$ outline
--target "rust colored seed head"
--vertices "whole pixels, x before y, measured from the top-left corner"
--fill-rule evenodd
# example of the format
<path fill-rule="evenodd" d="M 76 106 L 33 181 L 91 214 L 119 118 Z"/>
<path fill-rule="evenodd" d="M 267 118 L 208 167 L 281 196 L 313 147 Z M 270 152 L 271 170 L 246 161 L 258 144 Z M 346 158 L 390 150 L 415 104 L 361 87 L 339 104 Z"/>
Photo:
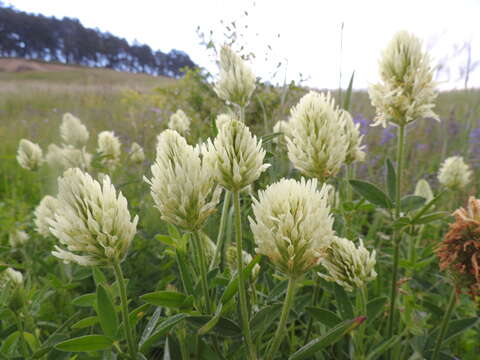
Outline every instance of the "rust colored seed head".
<path fill-rule="evenodd" d="M 480 200 L 470 197 L 467 209 L 461 208 L 455 211 L 454 214 L 456 221 L 450 225 L 450 230 L 446 235 L 437 252 L 440 262 L 440 268 L 442 271 L 447 270 L 451 273 L 456 284 L 457 292 L 460 292 L 462 288 L 467 288 L 469 294 L 473 297 L 480 296 Z"/>

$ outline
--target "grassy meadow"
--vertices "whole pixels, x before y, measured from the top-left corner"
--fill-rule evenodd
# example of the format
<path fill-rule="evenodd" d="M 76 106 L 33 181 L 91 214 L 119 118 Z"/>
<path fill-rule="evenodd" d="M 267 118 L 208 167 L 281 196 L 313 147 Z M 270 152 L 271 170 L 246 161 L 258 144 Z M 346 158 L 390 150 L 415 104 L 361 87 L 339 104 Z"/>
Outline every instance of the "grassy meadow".
<path fill-rule="evenodd" d="M 214 118 L 229 109 L 214 93 L 211 86 L 200 75 L 191 73 L 179 80 L 98 69 L 73 68 L 53 71 L 0 72 L 0 262 L 22 272 L 25 279 L 25 303 L 12 314 L 0 306 L 0 359 L 129 359 L 121 340 L 115 341 L 111 351 L 92 348 L 85 352 L 62 351 L 54 345 L 70 338 L 96 334 L 105 329 L 93 298 L 102 284 L 117 297 L 113 273 L 107 268 L 92 268 L 71 264 L 65 265 L 49 254 L 57 240 L 52 236 L 45 238 L 35 232 L 33 211 L 45 194 L 56 195 L 57 177 L 62 174 L 43 165 L 36 173 L 21 168 L 15 158 L 20 139 L 25 138 L 39 144 L 45 154 L 50 143 L 61 144 L 59 129 L 64 113 L 71 113 L 80 119 L 91 133 L 86 147 L 95 154 L 98 133 L 112 129 L 122 143 L 122 163 L 110 175 L 115 186 L 128 199 L 130 213 L 140 215 L 137 232 L 123 265 L 136 336 L 143 344 L 174 316 L 185 313 L 189 320 L 176 322 L 150 343 L 143 353 L 144 359 L 246 359 L 247 348 L 239 336 L 241 321 L 236 301 L 229 301 L 221 311 L 222 319 L 203 337 L 197 332 L 216 311 L 203 311 L 196 305 L 165 304 L 156 306 L 139 298 L 154 291 L 186 292 L 179 278 L 178 243 L 187 236 L 161 219 L 150 194 L 150 186 L 142 179 L 151 177 L 150 165 L 154 162 L 156 138 L 167 126 L 171 114 L 182 108 L 192 121 L 187 140 L 191 145 L 215 136 Z M 445 273 L 439 271 L 435 250 L 454 218 L 447 215 L 467 203 L 468 196 L 480 196 L 480 89 L 440 92 L 434 108 L 441 120 L 423 119 L 407 126 L 402 194 L 413 194 L 417 180 L 427 179 L 435 195 L 443 191 L 436 177 L 441 164 L 448 156 L 461 155 L 473 170 L 473 178 L 464 190 L 447 192 L 435 205 L 435 212 L 444 212 L 444 217 L 406 232 L 401 249 L 398 295 L 397 336 L 387 344 L 385 337 L 393 246 L 390 241 L 393 230 L 386 209 L 378 209 L 356 192 L 351 192 L 345 182 L 345 170 L 328 181 L 338 190 L 340 202 L 333 208 L 334 228 L 338 234 L 351 240 L 362 238 L 369 250 L 376 249 L 378 277 L 369 284 L 364 330 L 347 328 L 333 340 L 304 359 L 430 359 L 452 286 Z M 341 287 L 318 277 L 312 271 L 297 281 L 297 292 L 278 359 L 286 359 L 309 341 L 329 334 L 341 322 L 361 314 L 358 294 L 344 291 Z M 283 144 L 270 136 L 277 121 L 288 119 L 291 108 L 307 91 L 294 85 L 275 88 L 264 84 L 258 86 L 245 113 L 245 122 L 256 135 L 264 140 L 265 161 L 272 165 L 251 188 L 253 195 L 283 177 L 300 178 L 300 174 L 289 162 Z M 247 218 L 252 215 L 250 194 L 241 192 L 241 206 L 244 249 L 262 266 L 257 280 L 249 282 L 247 287 L 255 346 L 259 352 L 273 335 L 287 285 L 283 274 L 275 270 L 265 257 L 255 259 L 255 245 Z M 354 166 L 354 177 L 385 188 L 385 159 L 396 160 L 396 127 L 371 127 L 375 113 L 366 91 L 352 91 L 349 111 L 364 137 L 366 159 Z M 479 359 L 480 343 L 479 303 L 464 293 L 459 295 L 440 358 L 470 360 Z M 219 268 L 209 272 L 210 293 L 214 304 L 218 303 L 234 274 L 224 258 Z M 215 242 L 222 214 L 222 202 L 201 231 Z M 129 164 L 127 152 L 134 141 L 145 149 L 146 160 L 139 164 Z M 17 230 L 23 230 L 31 237 L 22 248 L 11 248 L 9 237 Z M 235 243 L 233 206 L 226 216 L 225 244 Z M 364 355 L 355 357 L 357 345 L 362 340 Z M 344 90 L 341 101 L 337 90 L 331 90 L 339 103 L 348 95 Z M 200 277 L 193 274 L 198 298 Z M 105 169 L 97 168 L 92 171 L 94 178 Z M 16 320 L 23 321 L 22 331 Z"/>

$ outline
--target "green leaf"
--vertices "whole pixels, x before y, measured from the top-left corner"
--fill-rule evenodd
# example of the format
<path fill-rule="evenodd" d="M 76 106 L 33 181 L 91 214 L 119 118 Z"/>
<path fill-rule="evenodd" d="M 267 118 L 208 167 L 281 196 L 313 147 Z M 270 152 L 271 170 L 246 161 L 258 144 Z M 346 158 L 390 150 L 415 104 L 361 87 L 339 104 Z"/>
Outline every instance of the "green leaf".
<path fill-rule="evenodd" d="M 164 336 L 166 335 L 169 330 L 179 322 L 186 318 L 188 315 L 184 313 L 179 313 L 168 318 L 160 324 L 154 333 L 142 342 L 141 340 L 139 345 L 142 352 L 147 353 L 152 346 Z"/>
<path fill-rule="evenodd" d="M 367 357 L 366 360 L 375 360 L 395 345 L 400 341 L 402 337 L 400 335 L 396 335 L 381 343 L 375 348 L 369 352 Z"/>
<path fill-rule="evenodd" d="M 220 300 L 223 305 L 224 303 L 224 305 L 236 294 L 238 290 L 238 273 L 230 282 L 226 288 Z M 260 261 L 261 257 L 261 255 L 257 254 L 252 260 L 243 270 L 244 277 L 247 279 L 249 278 L 255 264 L 256 264 Z"/>
<path fill-rule="evenodd" d="M 143 344 L 151 335 L 155 328 L 160 317 L 162 311 L 162 307 L 157 307 L 152 316 L 145 327 L 141 337 L 140 340 L 140 344 Z"/>
<path fill-rule="evenodd" d="M 197 334 L 201 336 L 201 335 L 205 335 L 207 333 L 213 328 L 216 326 L 220 319 L 222 313 L 223 305 L 221 302 L 218 306 L 214 315 L 208 322 L 199 329 L 198 328 Z"/>
<path fill-rule="evenodd" d="M 368 318 L 367 321 L 370 322 L 372 321 L 384 310 L 386 302 L 387 302 L 388 298 L 384 296 L 380 297 L 378 297 L 371 300 L 367 303 L 367 314 Z"/>
<path fill-rule="evenodd" d="M 331 311 L 327 309 L 315 307 L 306 307 L 306 311 L 316 320 L 329 327 L 333 327 L 337 325 L 342 322 L 342 320 L 338 315 Z"/>
<path fill-rule="evenodd" d="M 97 316 L 90 316 L 92 317 L 87 317 L 78 321 L 74 324 L 72 326 L 73 329 L 80 329 L 93 326 L 94 325 L 98 323 L 98 321 L 99 321 Z"/>
<path fill-rule="evenodd" d="M 373 204 L 381 207 L 387 209 L 392 209 L 393 205 L 392 201 L 388 198 L 386 194 L 375 185 L 371 183 L 363 181 L 357 180 L 348 180 L 353 189 L 367 200 Z"/>
<path fill-rule="evenodd" d="M 159 234 L 155 236 L 156 240 L 157 240 L 163 243 L 168 246 L 175 248 L 177 248 L 177 241 L 174 240 L 171 236 L 160 234 Z"/>
<path fill-rule="evenodd" d="M 396 195 L 396 172 L 392 162 L 389 158 L 386 161 L 386 166 L 387 170 L 386 175 L 386 186 L 388 194 L 393 203 L 394 201 L 395 203 Z"/>
<path fill-rule="evenodd" d="M 110 349 L 113 343 L 111 339 L 103 335 L 88 335 L 79 337 L 67 340 L 59 343 L 54 346 L 58 350 L 66 352 L 84 352 L 106 350 Z"/>
<path fill-rule="evenodd" d="M 353 88 L 353 84 L 355 72 L 352 72 L 352 74 L 350 78 L 349 84 L 346 91 L 343 105 L 343 109 L 347 111 L 349 111 L 350 110 L 351 98 Z"/>
<path fill-rule="evenodd" d="M 262 144 L 266 144 L 270 142 L 276 137 L 280 136 L 284 133 L 280 132 L 276 132 L 274 133 L 270 133 L 272 134 L 265 135 L 261 137 Z"/>
<path fill-rule="evenodd" d="M 442 211 L 439 212 L 436 212 L 425 215 L 419 218 L 415 218 L 412 220 L 412 224 L 418 224 L 418 225 L 422 224 L 426 224 L 430 223 L 434 221 L 446 219 L 445 218 L 450 215 L 450 213 Z"/>
<path fill-rule="evenodd" d="M 94 307 L 96 299 L 96 293 L 88 293 L 90 294 L 85 294 L 78 297 L 72 300 L 72 304 L 82 307 Z"/>
<path fill-rule="evenodd" d="M 426 200 L 425 198 L 420 196 L 414 195 L 407 195 L 401 199 L 401 211 L 405 213 L 416 210 L 423 206 L 425 204 Z"/>
<path fill-rule="evenodd" d="M 347 320 L 330 329 L 327 333 L 320 337 L 311 341 L 289 357 L 288 360 L 298 360 L 308 358 L 312 356 L 317 352 L 322 349 L 337 342 L 345 335 L 349 332 L 353 330 L 364 322 L 365 317 L 360 317 L 351 320 Z"/>
<path fill-rule="evenodd" d="M 215 325 L 212 330 L 219 336 L 228 337 L 236 337 L 242 335 L 242 331 L 236 323 L 229 319 L 222 317 L 220 317 Z M 200 316 L 189 316 L 186 320 L 190 323 L 195 327 L 200 328 L 209 322 L 213 318 L 210 316 L 198 315 Z"/>
<path fill-rule="evenodd" d="M 447 333 L 444 341 L 446 342 L 457 336 L 469 328 L 473 327 L 477 322 L 479 319 L 479 317 L 476 317 L 472 318 L 465 318 L 457 320 L 450 321 L 448 325 Z"/>
<path fill-rule="evenodd" d="M 97 288 L 97 313 L 100 324 L 105 335 L 114 338 L 117 332 L 118 328 L 118 320 L 113 301 L 110 295 L 103 285 L 99 285 Z"/>
<path fill-rule="evenodd" d="M 106 284 L 107 282 L 107 280 L 103 272 L 97 267 L 93 267 L 92 270 L 93 277 L 96 285 L 102 284 Z"/>
<path fill-rule="evenodd" d="M 275 320 L 279 315 L 282 307 L 282 303 L 275 303 L 267 306 L 261 309 L 251 318 L 250 322 L 250 326 L 252 334 L 256 336 L 261 336 Z"/>
<path fill-rule="evenodd" d="M 156 291 L 158 292 L 149 293 L 144 295 L 139 298 L 146 302 L 158 306 L 162 306 L 170 308 L 185 308 L 193 306 L 193 296 L 188 296 L 182 293 L 170 291 Z"/>
<path fill-rule="evenodd" d="M 334 286 L 335 297 L 337 302 L 338 309 L 341 315 L 343 320 L 350 319 L 354 317 L 354 314 L 352 305 L 348 295 L 344 289 L 344 288 L 339 285 L 335 283 Z"/>
<path fill-rule="evenodd" d="M 399 218 L 392 223 L 392 227 L 396 230 L 400 230 L 403 229 L 403 228 L 411 225 L 411 220 L 410 218 L 406 216 L 403 216 Z"/>

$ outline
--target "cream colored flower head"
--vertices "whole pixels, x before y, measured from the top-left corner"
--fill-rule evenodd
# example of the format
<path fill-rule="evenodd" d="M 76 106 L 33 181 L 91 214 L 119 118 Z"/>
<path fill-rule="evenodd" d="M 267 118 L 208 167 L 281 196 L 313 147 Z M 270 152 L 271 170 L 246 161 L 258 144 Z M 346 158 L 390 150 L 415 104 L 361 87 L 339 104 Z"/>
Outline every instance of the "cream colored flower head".
<path fill-rule="evenodd" d="M 420 179 L 417 183 L 415 188 L 414 195 L 420 196 L 426 199 L 426 203 L 431 202 L 429 201 L 433 200 L 434 196 L 433 192 L 428 182 L 424 179 Z"/>
<path fill-rule="evenodd" d="M 273 128 L 273 133 L 281 133 L 281 135 L 276 136 L 273 140 L 274 143 L 280 145 L 284 145 L 286 144 L 285 139 L 286 136 L 289 132 L 289 124 L 287 121 L 283 120 L 278 120 L 280 121 L 277 121 Z"/>
<path fill-rule="evenodd" d="M 62 122 L 60 126 L 60 133 L 61 137 L 66 145 L 70 145 L 74 147 L 79 148 L 85 146 L 89 138 L 89 133 L 85 125 L 76 117 L 69 113 L 65 113 L 63 116 Z"/>
<path fill-rule="evenodd" d="M 297 277 L 303 274 L 318 264 L 334 237 L 333 222 L 328 201 L 328 196 L 325 185 L 321 190 L 317 190 L 317 180 L 313 179 L 306 181 L 303 177 L 300 181 L 289 179 L 283 179 L 271 185 L 265 190 L 259 192 L 259 199 L 253 199 L 253 210 L 254 218 L 249 219 L 257 248 L 256 252 L 267 256 L 273 264 L 277 266 L 279 270 L 291 277 Z"/>
<path fill-rule="evenodd" d="M 191 120 L 190 119 L 185 113 L 183 110 L 179 109 L 178 111 L 173 114 L 172 114 L 168 123 L 168 128 L 176 131 L 180 134 L 184 136 L 189 133 L 190 129 Z"/>
<path fill-rule="evenodd" d="M 44 162 L 42 150 L 39 145 L 30 141 L 25 139 L 21 139 L 19 145 L 17 153 L 17 160 L 20 166 L 25 169 L 33 171 L 37 170 L 42 164 Z"/>
<path fill-rule="evenodd" d="M 47 237 L 51 235 L 50 228 L 50 221 L 54 219 L 54 215 L 56 210 L 58 206 L 58 201 L 53 197 L 47 194 L 41 201 L 34 211 L 35 221 L 34 219 L 35 229 L 41 236 Z"/>
<path fill-rule="evenodd" d="M 217 116 L 216 121 L 216 126 L 218 131 L 233 118 L 237 119 L 236 118 L 233 114 L 229 114 L 225 113 Z"/>
<path fill-rule="evenodd" d="M 237 251 L 236 246 L 228 246 L 226 253 L 227 264 L 231 272 L 234 273 L 236 272 L 238 267 L 237 264 Z M 244 269 L 254 258 L 246 251 L 242 250 L 242 263 Z M 255 264 L 252 270 L 251 275 L 254 280 L 257 278 L 261 268 L 259 264 Z"/>
<path fill-rule="evenodd" d="M 262 172 L 266 170 L 270 165 L 263 163 L 265 155 L 265 151 L 262 147 L 262 142 L 253 135 L 245 124 L 232 118 L 224 123 L 213 142 L 209 139 L 206 145 L 204 157 L 206 161 L 211 168 L 216 181 L 228 190 L 233 191 L 239 191 L 251 184 L 259 178 Z"/>
<path fill-rule="evenodd" d="M 335 282 L 348 291 L 352 291 L 356 287 L 360 288 L 366 285 L 367 282 L 374 280 L 377 276 L 375 269 L 376 259 L 376 252 L 372 251 L 370 254 L 364 246 L 362 240 L 357 248 L 352 241 L 343 238 L 335 237 L 327 251 L 327 256 L 322 259 L 321 264 L 328 270 L 328 275 L 321 273 L 317 274 L 328 281 Z"/>
<path fill-rule="evenodd" d="M 23 276 L 21 272 L 17 271 L 10 267 L 6 269 L 1 273 L 0 274 L 0 290 L 4 287 L 2 283 L 4 282 L 12 284 L 14 286 L 22 286 L 23 284 Z"/>
<path fill-rule="evenodd" d="M 26 244 L 27 242 L 30 238 L 28 234 L 25 231 L 21 230 L 14 230 L 9 233 L 9 242 L 12 248 L 19 248 Z"/>
<path fill-rule="evenodd" d="M 92 157 L 92 155 L 88 153 L 84 147 L 80 149 L 76 148 L 71 145 L 67 145 L 61 148 L 54 144 L 50 144 L 47 151 L 46 160 L 50 167 L 55 168 L 59 168 L 64 170 L 77 167 L 83 170 L 87 170 L 90 168 Z"/>
<path fill-rule="evenodd" d="M 160 134 L 157 149 L 156 160 L 151 169 L 153 176 L 151 180 L 145 180 L 151 185 L 151 194 L 163 220 L 189 230 L 199 230 L 209 215 L 216 211 L 221 192 L 220 188 L 215 189 L 215 185 L 210 168 L 205 163 L 200 154 L 199 149 L 189 145 L 183 137 L 173 130 L 166 130 Z"/>
<path fill-rule="evenodd" d="M 386 128 L 389 124 L 402 126 L 421 118 L 430 117 L 438 120 L 438 116 L 433 112 L 434 102 L 437 96 L 435 89 L 436 84 L 433 80 L 433 71 L 429 56 L 422 51 L 422 43 L 417 37 L 405 31 L 401 31 L 396 34 L 382 54 L 379 64 L 381 82 L 370 87 L 369 93 L 372 104 L 376 109 L 376 115 L 374 125 L 381 125 Z"/>
<path fill-rule="evenodd" d="M 346 158 L 345 161 L 348 164 L 358 161 L 364 161 L 365 157 L 365 153 L 364 150 L 365 146 L 361 144 L 363 137 L 360 133 L 359 124 L 355 124 L 350 114 L 346 111 L 339 111 L 344 118 L 345 126 L 345 131 L 348 145 Z"/>
<path fill-rule="evenodd" d="M 112 131 L 102 131 L 98 136 L 98 144 L 97 151 L 102 158 L 101 163 L 105 166 L 111 171 L 112 171 L 116 168 L 120 161 L 121 151 L 121 144 L 119 140 Z"/>
<path fill-rule="evenodd" d="M 220 71 L 219 78 L 215 86 L 215 91 L 220 98 L 230 103 L 236 104 L 241 107 L 247 105 L 255 89 L 255 85 L 256 79 L 254 74 L 241 58 L 229 47 L 225 45 L 220 49 Z"/>
<path fill-rule="evenodd" d="M 291 110 L 291 116 L 289 122 L 289 131 L 286 137 L 289 159 L 298 170 L 307 176 L 317 178 L 322 180 L 337 174 L 345 162 L 350 143 L 345 132 L 346 124 L 346 118 L 343 112 L 335 106 L 334 100 L 329 93 L 325 94 L 312 91 L 300 99 L 299 103 Z"/>
<path fill-rule="evenodd" d="M 108 176 L 103 181 L 102 185 L 86 173 L 77 168 L 67 170 L 59 180 L 58 207 L 54 217 L 50 222 L 50 231 L 60 241 L 60 246 L 56 246 L 52 254 L 67 263 L 74 262 L 84 266 L 105 266 L 122 261 L 125 257 L 136 232 L 138 219 L 137 215 L 132 221 L 127 205 L 127 200 L 121 193 L 117 193 Z"/>
<path fill-rule="evenodd" d="M 130 160 L 134 163 L 138 163 L 137 164 L 141 163 L 145 160 L 145 156 L 143 148 L 137 143 L 135 142 L 133 143 L 132 143 L 129 156 L 130 156 Z"/>
<path fill-rule="evenodd" d="M 444 186 L 453 190 L 463 189 L 471 182 L 472 172 L 470 168 L 464 161 L 464 159 L 460 156 L 453 156 L 446 159 L 442 164 L 439 171 L 438 175 L 438 179 L 440 183 Z"/>

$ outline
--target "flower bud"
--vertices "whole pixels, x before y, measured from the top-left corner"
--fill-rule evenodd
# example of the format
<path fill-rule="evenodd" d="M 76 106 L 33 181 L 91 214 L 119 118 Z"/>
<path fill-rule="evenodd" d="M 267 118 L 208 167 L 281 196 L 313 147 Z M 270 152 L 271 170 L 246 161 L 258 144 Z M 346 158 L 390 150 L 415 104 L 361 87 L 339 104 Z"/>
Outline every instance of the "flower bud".
<path fill-rule="evenodd" d="M 179 109 L 177 112 L 171 115 L 168 125 L 168 128 L 176 131 L 183 136 L 187 135 L 189 133 L 190 129 L 191 120 L 188 117 L 183 110 Z"/>
<path fill-rule="evenodd" d="M 239 191 L 251 184 L 259 178 L 262 172 L 266 170 L 270 165 L 263 163 L 265 152 L 262 148 L 262 142 L 252 135 L 247 126 L 241 122 L 232 118 L 224 123 L 214 141 L 209 140 L 205 147 L 204 154 L 205 159 L 211 168 L 215 180 L 228 190 L 233 191 Z"/>
<path fill-rule="evenodd" d="M 463 189 L 471 182 L 472 172 L 467 164 L 466 164 L 461 156 L 453 156 L 446 159 L 442 164 L 439 171 L 438 175 L 438 179 L 441 184 L 446 187 L 455 190 Z"/>
<path fill-rule="evenodd" d="M 112 172 L 116 167 L 120 161 L 121 151 L 121 144 L 119 140 L 112 131 L 102 131 L 98 136 L 98 144 L 97 151 L 101 157 L 101 163 L 105 166 Z"/>
<path fill-rule="evenodd" d="M 327 251 L 327 255 L 321 260 L 321 264 L 327 269 L 328 275 L 320 273 L 318 275 L 328 281 L 335 282 L 344 288 L 348 291 L 352 291 L 356 287 L 360 288 L 366 286 L 366 283 L 375 279 L 377 275 L 374 268 L 376 263 L 376 252 L 369 253 L 361 239 L 358 248 L 352 241 L 343 238 L 335 237 Z"/>
<path fill-rule="evenodd" d="M 145 160 L 145 156 L 143 148 L 137 143 L 135 141 L 133 144 L 132 142 L 130 153 L 130 160 L 134 163 L 140 164 L 141 163 Z"/>
<path fill-rule="evenodd" d="M 417 37 L 405 31 L 400 31 L 393 38 L 383 53 L 379 65 L 381 82 L 370 87 L 369 93 L 372 104 L 376 109 L 376 116 L 374 125 L 381 125 L 386 128 L 390 122 L 399 126 L 403 126 L 420 118 L 431 117 L 438 120 L 438 116 L 433 112 L 434 102 L 437 96 L 433 79 L 433 70 L 430 64 L 430 57 L 422 51 L 422 43 Z"/>
<path fill-rule="evenodd" d="M 434 199 L 434 195 L 430 186 L 428 182 L 424 179 L 420 179 L 417 183 L 415 188 L 414 195 L 420 196 L 426 199 L 426 203 L 427 203 Z"/>
<path fill-rule="evenodd" d="M 58 201 L 54 197 L 47 195 L 41 201 L 34 211 L 35 221 L 34 219 L 35 227 L 36 231 L 42 236 L 47 237 L 51 235 L 50 228 L 50 221 L 54 219 L 54 215 L 56 210 L 58 206 Z"/>
<path fill-rule="evenodd" d="M 222 46 L 220 53 L 220 73 L 219 78 L 215 86 L 215 91 L 220 98 L 228 102 L 236 104 L 241 107 L 244 107 L 248 102 L 255 88 L 256 79 L 254 74 L 247 66 L 244 61 L 227 46 Z"/>
<path fill-rule="evenodd" d="M 127 201 L 121 193 L 117 193 L 108 176 L 104 180 L 102 185 L 90 176 L 79 169 L 68 169 L 59 180 L 58 206 L 53 220 L 50 220 L 50 231 L 60 242 L 64 247 L 56 246 L 52 254 L 65 262 L 74 262 L 84 266 L 100 266 L 111 265 L 124 259 L 135 234 L 138 220 L 137 216 L 132 220 L 127 205 Z"/>
<path fill-rule="evenodd" d="M 9 242 L 12 248 L 20 248 L 25 245 L 30 238 L 28 234 L 25 231 L 21 230 L 15 230 L 9 233 Z"/>
<path fill-rule="evenodd" d="M 61 137 L 66 145 L 70 145 L 76 148 L 80 148 L 86 145 L 89 138 L 89 133 L 85 125 L 76 117 L 69 113 L 65 113 L 63 116 L 62 123 L 60 126 L 60 133 Z"/>
<path fill-rule="evenodd" d="M 220 188 L 215 189 L 215 185 L 210 169 L 200 155 L 199 148 L 188 145 L 185 139 L 174 130 L 166 130 L 160 134 L 157 149 L 156 160 L 151 169 L 153 176 L 151 180 L 145 180 L 151 185 L 151 193 L 157 208 L 160 212 L 163 220 L 189 230 L 199 230 L 209 215 L 216 211 L 216 206 L 219 201 L 221 191 Z"/>
<path fill-rule="evenodd" d="M 333 222 L 328 203 L 328 196 L 325 186 L 318 192 L 316 179 L 306 181 L 302 177 L 301 181 L 290 179 L 283 179 L 271 185 L 265 190 L 259 192 L 259 199 L 253 199 L 252 206 L 254 217 L 249 219 L 256 244 L 256 252 L 267 256 L 279 270 L 291 277 L 298 277 L 316 265 L 324 255 L 334 237 Z"/>
<path fill-rule="evenodd" d="M 22 139 L 19 144 L 19 147 L 17 153 L 17 160 L 20 166 L 25 169 L 33 171 L 37 170 L 41 166 L 43 162 L 43 154 L 42 150 L 38 144 L 33 143 L 26 139 Z"/>
<path fill-rule="evenodd" d="M 291 116 L 289 122 L 289 131 L 286 137 L 289 159 L 297 169 L 305 175 L 323 180 L 338 173 L 345 161 L 350 143 L 345 132 L 346 124 L 346 118 L 345 113 L 336 107 L 333 99 L 328 92 L 326 95 L 312 91 L 300 99 L 299 103 L 291 110 Z"/>

